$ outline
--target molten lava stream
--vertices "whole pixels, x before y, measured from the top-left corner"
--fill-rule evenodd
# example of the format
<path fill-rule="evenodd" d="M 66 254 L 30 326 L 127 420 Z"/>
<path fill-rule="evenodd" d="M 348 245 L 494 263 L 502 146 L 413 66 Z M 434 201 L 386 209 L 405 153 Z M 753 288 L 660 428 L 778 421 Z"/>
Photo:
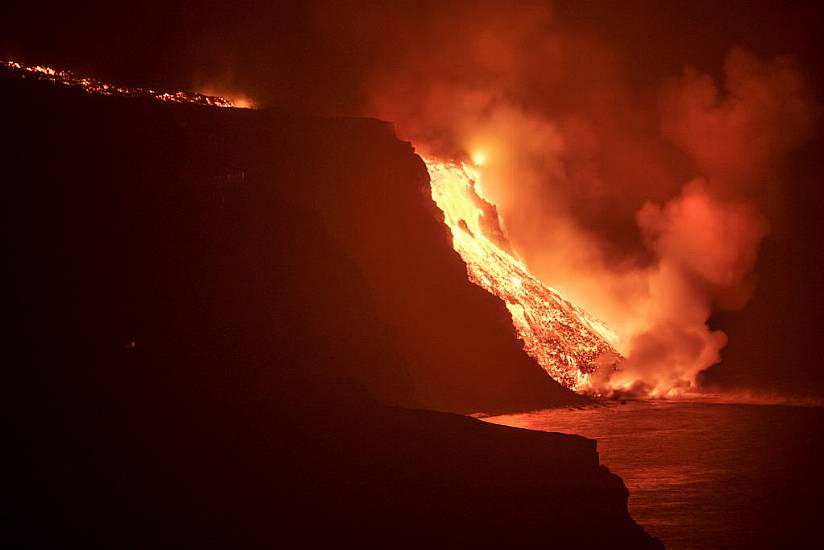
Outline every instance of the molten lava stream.
<path fill-rule="evenodd" d="M 424 159 L 430 175 L 432 198 L 444 214 L 444 222 L 451 230 L 454 248 L 466 264 L 469 280 L 501 299 L 509 311 L 518 336 L 523 342 L 524 350 L 542 366 L 552 378 L 571 390 L 583 393 L 598 393 L 593 377 L 600 369 L 612 372 L 621 358 L 616 350 L 617 336 L 609 327 L 565 299 L 556 291 L 545 285 L 529 273 L 527 266 L 518 259 L 507 240 L 495 205 L 480 196 L 475 185 L 480 173 L 474 166 Z"/>

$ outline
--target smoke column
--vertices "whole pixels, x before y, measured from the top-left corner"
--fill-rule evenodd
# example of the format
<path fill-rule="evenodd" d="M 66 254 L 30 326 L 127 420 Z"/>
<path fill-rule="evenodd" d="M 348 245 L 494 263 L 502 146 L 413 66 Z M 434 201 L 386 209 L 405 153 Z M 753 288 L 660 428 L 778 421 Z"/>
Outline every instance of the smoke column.
<path fill-rule="evenodd" d="M 489 4 L 455 4 L 427 13 L 413 32 L 401 29 L 392 63 L 372 70 L 366 82 L 370 114 L 396 122 L 400 133 L 426 155 L 463 161 L 476 154 L 485 157 L 479 191 L 499 208 L 512 247 L 538 278 L 616 329 L 625 360 L 620 371 L 597 382 L 603 391 L 631 391 L 654 396 L 674 395 L 694 387 L 697 373 L 719 361 L 727 336 L 707 325 L 713 312 L 740 308 L 747 302 L 757 280 L 754 268 L 760 243 L 770 228 L 764 204 L 781 193 L 781 167 L 788 154 L 812 136 L 818 111 L 792 58 L 758 56 L 740 48 L 729 52 L 717 79 L 692 67 L 652 85 L 634 83 L 631 74 L 632 59 L 589 29 L 563 27 L 545 5 L 503 12 Z M 372 16 L 384 20 L 402 19 L 404 6 L 390 6 Z"/>

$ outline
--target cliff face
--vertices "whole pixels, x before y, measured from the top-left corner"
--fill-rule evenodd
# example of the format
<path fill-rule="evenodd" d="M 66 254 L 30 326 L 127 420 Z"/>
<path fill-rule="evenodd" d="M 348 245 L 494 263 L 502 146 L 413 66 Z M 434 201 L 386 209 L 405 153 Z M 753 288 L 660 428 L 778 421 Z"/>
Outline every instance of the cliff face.
<path fill-rule="evenodd" d="M 523 409 L 574 400 L 521 352 L 501 303 L 470 283 L 430 200 L 423 164 L 386 124 L 368 120 L 299 120 L 253 111 L 233 111 L 88 95 L 73 89 L 0 77 L 0 105 L 12 140 L 3 151 L 6 275 L 12 288 L 9 364 L 15 383 L 19 540 L 36 545 L 69 540 L 106 544 L 219 544 L 270 545 L 285 541 L 335 540 L 552 543 L 573 546 L 656 546 L 626 514 L 626 491 L 620 480 L 598 465 L 594 442 L 583 438 L 498 427 L 450 414 L 397 408 L 409 404 L 459 411 Z"/>
<path fill-rule="evenodd" d="M 108 243 L 106 263 L 94 271 L 112 274 L 104 285 L 121 285 L 113 299 L 121 303 L 117 321 L 127 323 L 116 338 L 160 338 L 193 328 L 184 322 L 167 327 L 158 308 L 212 304 L 214 317 L 202 316 L 200 323 L 225 333 L 214 321 L 226 317 L 241 297 L 179 279 L 172 283 L 168 272 L 184 277 L 178 263 L 200 264 L 201 279 L 217 269 L 223 278 L 254 278 L 230 292 L 245 292 L 244 300 L 272 299 L 267 314 L 260 302 L 255 310 L 269 318 L 246 319 L 246 326 L 234 325 L 235 336 L 258 345 L 260 333 L 249 338 L 249 328 L 267 332 L 267 340 L 283 335 L 283 340 L 256 352 L 284 356 L 285 344 L 299 355 L 316 354 L 314 364 L 355 377 L 382 401 L 420 404 L 430 408 L 463 412 L 524 410 L 581 401 L 549 378 L 521 349 L 502 303 L 467 282 L 465 267 L 452 248 L 440 212 L 431 201 L 426 169 L 408 144 L 398 141 L 387 124 L 369 120 L 296 120 L 257 112 L 168 106 L 137 100 L 127 109 L 119 98 L 100 98 L 65 89 L 65 97 L 44 96 L 41 101 L 8 97 L 21 125 L 22 151 L 13 154 L 20 162 L 22 178 L 33 180 L 25 189 L 40 215 L 36 230 L 78 231 L 72 214 L 82 212 L 91 235 L 77 236 L 89 247 L 103 244 L 106 233 L 119 241 Z M 284 332 L 305 322 L 304 338 Z M 327 333 L 314 333 L 318 323 L 329 325 Z M 98 250 L 90 261 L 101 262 Z"/>

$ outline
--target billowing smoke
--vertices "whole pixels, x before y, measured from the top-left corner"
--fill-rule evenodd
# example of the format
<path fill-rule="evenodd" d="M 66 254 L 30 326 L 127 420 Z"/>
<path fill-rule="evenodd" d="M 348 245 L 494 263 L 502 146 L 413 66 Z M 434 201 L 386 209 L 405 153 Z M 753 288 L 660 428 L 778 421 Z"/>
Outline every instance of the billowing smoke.
<path fill-rule="evenodd" d="M 398 47 L 386 68 L 372 71 L 367 83 L 371 114 L 396 122 L 399 132 L 425 154 L 443 158 L 465 158 L 483 152 L 479 191 L 498 206 L 514 249 L 539 278 L 616 329 L 626 359 L 620 371 L 599 381 L 605 390 L 638 390 L 650 395 L 666 395 L 693 387 L 697 373 L 718 362 L 727 337 L 707 326 L 713 311 L 741 308 L 756 285 L 755 263 L 761 241 L 769 229 L 767 202 L 780 195 L 782 164 L 788 154 L 812 136 L 817 109 L 798 69 L 790 58 L 760 57 L 739 48 L 728 53 L 722 73 L 716 78 L 692 68 L 650 84 L 633 77 L 632 60 L 607 40 L 588 29 L 565 26 L 543 5 L 507 14 L 472 3 L 431 11 L 413 31 L 397 38 Z M 393 20 L 403 16 L 378 13 L 373 17 Z"/>

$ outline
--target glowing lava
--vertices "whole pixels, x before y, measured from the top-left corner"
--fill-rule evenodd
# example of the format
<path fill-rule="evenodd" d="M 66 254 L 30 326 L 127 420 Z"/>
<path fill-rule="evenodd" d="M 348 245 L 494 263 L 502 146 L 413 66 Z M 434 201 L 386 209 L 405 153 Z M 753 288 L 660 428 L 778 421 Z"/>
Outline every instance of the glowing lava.
<path fill-rule="evenodd" d="M 205 106 L 226 108 L 251 106 L 250 102 L 240 105 L 236 105 L 226 98 L 191 92 L 161 92 L 146 88 L 121 87 L 105 83 L 89 77 L 82 77 L 70 71 L 61 70 L 43 66 L 28 66 L 12 61 L 0 61 L 0 66 L 16 73 L 23 78 L 32 78 L 80 88 L 89 93 L 104 95 L 112 95 L 136 98 L 144 97 L 166 102 L 199 104 Z"/>
<path fill-rule="evenodd" d="M 474 186 L 480 175 L 473 166 L 425 160 L 430 176 L 433 200 L 444 213 L 444 222 L 451 229 L 454 247 L 466 264 L 469 280 L 503 300 L 510 313 L 519 338 L 523 341 L 525 351 L 541 365 L 551 377 L 566 387 L 579 392 L 595 392 L 594 378 L 597 372 L 611 373 L 622 358 L 616 350 L 617 336 L 609 327 L 565 299 L 556 291 L 537 280 L 511 249 L 505 235 L 502 222 L 494 205 L 481 197 Z"/>
<path fill-rule="evenodd" d="M 472 154 L 472 161 L 475 165 L 480 167 L 484 165 L 486 161 L 486 154 L 482 151 L 478 151 Z"/>

